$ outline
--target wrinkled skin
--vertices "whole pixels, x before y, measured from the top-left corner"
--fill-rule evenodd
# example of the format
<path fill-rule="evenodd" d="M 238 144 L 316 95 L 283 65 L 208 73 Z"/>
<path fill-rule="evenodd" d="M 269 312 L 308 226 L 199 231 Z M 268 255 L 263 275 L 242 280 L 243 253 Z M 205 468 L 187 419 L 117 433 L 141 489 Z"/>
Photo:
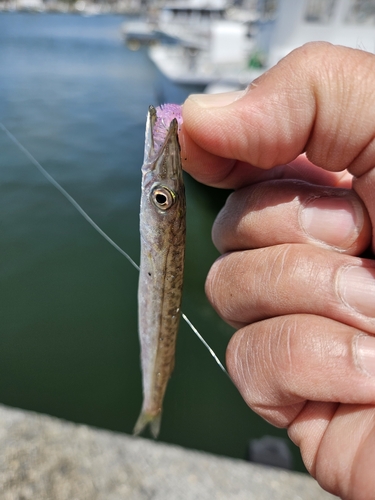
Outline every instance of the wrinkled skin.
<path fill-rule="evenodd" d="M 184 168 L 198 180 L 209 185 L 235 189 L 215 222 L 212 235 L 216 246 L 223 254 L 213 266 L 207 279 L 206 290 L 211 303 L 224 320 L 238 328 L 227 349 L 228 370 L 244 399 L 252 409 L 276 426 L 286 427 L 292 440 L 299 446 L 306 466 L 323 488 L 345 499 L 375 499 L 375 263 L 369 251 L 363 259 L 363 251 L 370 246 L 374 251 L 375 195 L 375 94 L 374 90 L 375 56 L 366 52 L 314 42 L 297 49 L 242 92 L 211 96 L 191 96 L 183 106 L 184 123 L 181 138 Z"/>

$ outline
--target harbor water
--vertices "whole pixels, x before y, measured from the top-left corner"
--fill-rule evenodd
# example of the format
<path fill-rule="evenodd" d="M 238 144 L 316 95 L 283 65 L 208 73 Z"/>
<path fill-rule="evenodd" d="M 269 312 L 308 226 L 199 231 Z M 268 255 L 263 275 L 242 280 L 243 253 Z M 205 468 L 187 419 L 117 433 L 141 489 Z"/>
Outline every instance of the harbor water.
<path fill-rule="evenodd" d="M 137 272 L 124 257 L 109 245 L 41 175 L 31 162 L 0 129 L 0 399 L 2 403 L 130 434 L 141 407 L 142 392 L 137 329 Z M 87 17 L 77 15 L 2 13 L 0 17 L 0 120 L 47 170 L 77 201 L 102 229 L 137 261 L 139 252 L 139 223 L 140 172 L 143 156 L 145 118 L 149 104 L 157 104 L 157 74 L 144 49 L 132 53 L 122 42 L 120 30 L 124 17 L 111 15 Z M 168 387 L 163 414 L 160 440 L 233 457 L 245 458 L 249 440 L 267 435 L 287 437 L 285 431 L 272 428 L 253 413 L 244 403 L 234 387 L 187 325 L 182 324 L 179 333 L 175 371 Z M 210 236 L 212 223 L 225 198 L 225 193 L 204 187 L 187 178 L 188 221 L 186 275 L 184 291 L 183 310 L 222 359 L 233 330 L 217 317 L 204 296 L 204 281 L 210 266 L 218 255 Z M 298 451 L 291 444 L 295 468 L 303 471 Z"/>

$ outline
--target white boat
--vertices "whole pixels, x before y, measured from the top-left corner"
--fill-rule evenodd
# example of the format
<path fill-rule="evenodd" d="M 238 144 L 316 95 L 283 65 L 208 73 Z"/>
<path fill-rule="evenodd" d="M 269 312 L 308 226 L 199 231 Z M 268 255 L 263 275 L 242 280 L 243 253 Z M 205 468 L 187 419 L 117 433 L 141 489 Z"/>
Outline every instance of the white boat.
<path fill-rule="evenodd" d="M 257 30 L 253 38 L 249 38 L 245 23 L 222 20 L 211 23 L 208 47 L 201 48 L 183 44 L 169 46 L 161 44 L 151 48 L 149 52 L 150 57 L 162 75 L 177 85 L 196 85 L 244 87 L 294 49 L 310 41 L 325 41 L 346 46 L 375 52 L 375 0 L 290 0 L 278 0 L 274 13 L 263 9 L 263 15 L 257 23 Z M 272 0 L 264 0 L 257 3 L 262 7 Z"/>
<path fill-rule="evenodd" d="M 125 21 L 121 27 L 122 34 L 126 43 L 130 43 L 139 42 L 139 44 L 148 44 L 156 40 L 163 39 L 161 40 L 177 43 L 193 44 L 202 49 L 207 47 L 207 42 L 210 31 L 210 25 L 211 21 L 224 18 L 226 9 L 226 0 L 181 0 L 169 3 L 159 7 L 149 7 L 145 13 L 140 19 Z"/>
<path fill-rule="evenodd" d="M 226 18 L 226 0 L 181 0 L 176 2 L 166 4 L 161 10 L 159 14 L 157 31 L 162 38 L 166 38 L 173 42 L 182 44 L 186 46 L 203 50 L 208 48 L 209 39 L 211 32 L 211 26 L 213 22 Z"/>
<path fill-rule="evenodd" d="M 242 85 L 259 75 L 263 70 L 259 68 L 248 68 L 249 55 L 252 47 L 246 37 L 246 27 L 239 23 L 228 21 L 215 21 L 211 26 L 211 35 L 207 49 L 201 49 L 191 44 L 180 43 L 175 45 L 166 45 L 160 44 L 150 48 L 149 53 L 150 58 L 161 72 L 172 81 L 179 84 L 207 85 L 215 81 L 223 84 Z"/>

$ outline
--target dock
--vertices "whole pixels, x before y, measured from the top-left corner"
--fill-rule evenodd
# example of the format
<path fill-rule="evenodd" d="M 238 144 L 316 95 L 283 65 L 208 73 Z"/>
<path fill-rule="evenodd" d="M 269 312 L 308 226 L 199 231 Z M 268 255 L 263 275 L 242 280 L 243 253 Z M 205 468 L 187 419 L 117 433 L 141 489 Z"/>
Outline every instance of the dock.
<path fill-rule="evenodd" d="M 11 408 L 0 405 L 0 484 L 1 498 L 8 500 L 165 500 L 270 500 L 327 500 L 337 498 L 322 490 L 314 479 L 305 474 L 253 464 L 241 460 L 222 457 L 149 440 L 72 423 L 49 416 Z"/>

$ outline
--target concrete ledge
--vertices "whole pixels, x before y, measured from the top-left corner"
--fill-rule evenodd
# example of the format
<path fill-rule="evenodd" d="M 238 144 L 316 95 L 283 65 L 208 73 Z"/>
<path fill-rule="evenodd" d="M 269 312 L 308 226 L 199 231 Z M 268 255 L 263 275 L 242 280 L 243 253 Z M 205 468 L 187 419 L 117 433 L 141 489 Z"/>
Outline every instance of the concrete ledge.
<path fill-rule="evenodd" d="M 336 498 L 323 491 L 313 479 L 305 475 L 251 464 L 241 461 L 217 456 L 120 434 L 95 429 L 62 421 L 47 416 L 0 406 L 0 497 L 4 500 L 193 500 L 228 500 L 256 499 L 319 500 Z"/>

